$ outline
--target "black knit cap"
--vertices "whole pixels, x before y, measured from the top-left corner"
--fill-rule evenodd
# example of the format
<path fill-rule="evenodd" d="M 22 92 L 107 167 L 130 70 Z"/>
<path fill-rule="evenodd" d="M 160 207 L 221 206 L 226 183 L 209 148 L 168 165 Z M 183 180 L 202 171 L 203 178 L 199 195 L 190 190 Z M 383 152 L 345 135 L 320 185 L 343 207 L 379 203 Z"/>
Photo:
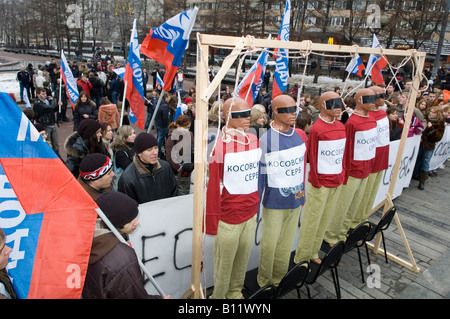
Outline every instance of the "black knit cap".
<path fill-rule="evenodd" d="M 137 217 L 139 211 L 138 208 L 138 203 L 133 199 L 127 195 L 123 193 L 115 191 L 108 191 L 101 194 L 96 201 L 96 202 L 99 207 L 114 226 L 119 229 L 124 227 L 128 223 Z"/>
<path fill-rule="evenodd" d="M 93 153 L 85 156 L 82 160 L 80 164 L 79 169 L 80 176 L 83 180 L 87 181 L 91 181 L 96 180 L 102 177 L 106 174 L 111 170 L 113 165 L 111 159 L 107 156 L 103 154 L 99 153 Z"/>
<path fill-rule="evenodd" d="M 84 139 L 86 139 L 94 135 L 98 129 L 102 128 L 101 127 L 99 122 L 95 120 L 91 119 L 85 119 L 80 122 L 77 132 Z"/>
<path fill-rule="evenodd" d="M 154 147 L 159 145 L 156 139 L 152 134 L 144 132 L 141 132 L 135 139 L 134 143 L 135 153 L 139 154 L 149 148 L 150 148 Z"/>

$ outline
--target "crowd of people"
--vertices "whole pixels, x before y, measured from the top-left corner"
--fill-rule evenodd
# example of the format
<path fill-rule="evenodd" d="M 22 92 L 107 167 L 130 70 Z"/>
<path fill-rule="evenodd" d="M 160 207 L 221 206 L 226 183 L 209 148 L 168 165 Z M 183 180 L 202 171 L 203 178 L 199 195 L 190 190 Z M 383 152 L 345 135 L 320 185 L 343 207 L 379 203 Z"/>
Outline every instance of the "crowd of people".
<path fill-rule="evenodd" d="M 113 70 L 112 64 L 71 63 L 72 72 L 77 81 L 80 96 L 72 113 L 72 120 L 68 116 L 68 99 L 66 94 L 59 94 L 60 82 L 59 68 L 53 60 L 35 71 L 31 65 L 18 72 L 19 83 L 34 101 L 33 109 L 23 110 L 46 141 L 125 238 L 137 227 L 137 208 L 139 204 L 189 193 L 194 166 L 195 86 L 184 92 L 182 85 L 177 92 L 163 92 L 156 81 L 156 69 L 149 75 L 153 77 L 153 85 L 147 90 L 148 75 L 144 69 L 146 117 L 145 131 L 137 133 L 124 112 L 124 118 L 120 119 L 122 105 L 123 83 Z M 268 133 L 290 137 L 294 135 L 296 140 L 286 139 L 284 148 L 299 147 L 311 162 L 309 133 L 320 125 L 339 123 L 339 134 L 345 134 L 345 127 L 358 116 L 368 117 L 366 105 L 382 99 L 384 104 L 377 106 L 385 113 L 389 128 L 389 141 L 399 139 L 402 133 L 413 81 L 406 81 L 403 87 L 392 85 L 354 90 L 351 86 L 342 94 L 339 87 L 332 92 L 317 96 L 306 94 L 297 95 L 298 86 L 278 100 L 272 99 L 268 83 L 263 86 L 253 106 L 233 96 L 230 87 L 222 84 L 219 94 L 210 99 L 208 114 L 208 154 L 213 158 L 223 156 L 218 149 L 224 152 L 229 141 L 240 143 L 250 152 L 258 149 L 259 143 L 265 144 L 267 155 L 275 151 L 267 149 Z M 159 298 L 147 294 L 143 286 L 135 253 L 117 240 L 100 219 L 95 230 L 96 253 L 92 254 L 83 291 L 83 298 Z M 288 224 L 296 226 L 291 217 L 298 218 L 297 208 L 305 204 L 305 187 L 291 184 L 287 194 L 277 195 L 269 190 L 281 188 L 280 182 L 269 178 L 262 187 L 266 191 L 263 218 L 270 221 L 275 211 L 283 210 L 287 220 L 275 219 L 263 226 L 263 231 L 272 235 L 264 235 L 262 240 L 265 270 L 259 278 L 260 285 L 277 284 L 287 270 L 287 260 L 294 236 L 282 239 L 270 223 L 276 223 L 280 231 Z M 429 174 L 429 161 L 436 143 L 442 138 L 445 126 L 450 124 L 450 108 L 441 89 L 422 88 L 418 92 L 408 137 L 419 133 L 422 137 L 414 177 L 420 180 L 419 188 L 424 190 L 424 184 Z M 219 181 L 224 181 L 224 190 L 207 199 L 207 206 L 212 205 L 217 211 L 209 214 L 206 232 L 217 235 L 225 252 L 229 242 L 217 234 L 216 219 L 222 220 L 221 211 L 229 204 L 230 210 L 225 213 L 230 224 L 254 221 L 255 203 L 259 205 L 258 182 L 251 184 L 252 192 L 244 191 L 224 180 L 223 166 L 215 167 L 210 163 L 210 179 L 208 187 L 218 186 Z M 244 273 L 249 251 L 247 246 L 243 252 L 215 253 L 215 268 L 219 274 L 215 278 L 215 298 L 242 298 L 242 273 L 233 274 L 233 262 L 237 262 Z M 299 242 L 297 252 L 301 257 L 320 264 L 314 235 L 305 230 L 304 244 Z M 68 136 L 63 146 L 68 158 L 64 160 L 59 153 L 57 126 L 64 121 L 73 121 L 73 133 Z M 4 273 L 5 265 L 0 254 L 0 267 L 1 293 L 12 299 L 15 295 Z M 315 181 L 322 185 L 335 187 L 344 183 L 343 176 L 335 186 L 336 180 L 321 181 L 316 175 Z M 147 132 L 154 112 L 156 135 Z M 182 100 L 182 114 L 175 119 L 178 102 L 178 92 Z M 330 198 L 334 194 L 317 192 L 311 198 Z M 0 228 L 0 253 L 9 252 L 4 243 Z M 332 224 L 331 218 L 320 215 L 316 221 L 325 220 Z M 242 228 L 247 235 L 253 230 L 252 225 Z M 326 227 L 321 228 L 321 238 L 328 236 Z M 155 110 L 160 94 L 164 94 L 157 111 Z M 365 96 L 375 97 L 370 103 L 363 100 Z M 184 75 L 179 72 L 179 83 L 184 83 Z M 343 226 L 340 220 L 336 225 L 338 233 Z M 350 227 L 355 220 L 349 219 L 345 227 Z M 275 237 L 280 239 L 274 247 L 271 242 Z M 222 269 L 221 263 L 230 265 L 229 269 Z M 25 71 L 30 75 L 27 87 Z M 285 201 L 285 196 L 293 196 L 293 200 Z M 128 272 L 115 272 L 126 267 Z M 283 259 L 281 266 L 276 263 L 279 258 Z M 348 209 L 342 208 L 344 218 Z M 308 208 L 317 213 L 318 208 Z M 242 214 L 237 213 L 244 206 Z M 100 269 L 101 264 L 108 270 Z"/>

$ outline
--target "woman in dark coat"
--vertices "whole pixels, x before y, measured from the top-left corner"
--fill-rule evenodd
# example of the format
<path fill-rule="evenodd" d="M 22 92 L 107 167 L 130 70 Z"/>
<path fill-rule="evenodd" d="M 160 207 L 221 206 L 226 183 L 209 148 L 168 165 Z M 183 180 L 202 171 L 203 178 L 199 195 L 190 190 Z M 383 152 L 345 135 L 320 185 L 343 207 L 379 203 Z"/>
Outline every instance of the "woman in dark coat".
<path fill-rule="evenodd" d="M 424 188 L 424 184 L 428 177 L 430 169 L 429 168 L 430 161 L 434 151 L 436 143 L 440 141 L 444 135 L 445 129 L 445 120 L 443 116 L 441 107 L 437 106 L 431 107 L 427 118 L 428 122 L 427 127 L 423 130 L 422 135 L 421 141 L 419 149 L 419 153 L 417 158 L 413 177 L 419 179 L 419 184 L 418 189 L 423 190 Z"/>
<path fill-rule="evenodd" d="M 79 96 L 79 98 L 75 105 L 73 113 L 74 119 L 74 126 L 73 131 L 77 131 L 79 126 L 82 121 L 86 119 L 90 119 L 97 120 L 98 118 L 98 111 L 94 102 L 91 101 L 89 95 L 84 91 L 82 91 Z"/>

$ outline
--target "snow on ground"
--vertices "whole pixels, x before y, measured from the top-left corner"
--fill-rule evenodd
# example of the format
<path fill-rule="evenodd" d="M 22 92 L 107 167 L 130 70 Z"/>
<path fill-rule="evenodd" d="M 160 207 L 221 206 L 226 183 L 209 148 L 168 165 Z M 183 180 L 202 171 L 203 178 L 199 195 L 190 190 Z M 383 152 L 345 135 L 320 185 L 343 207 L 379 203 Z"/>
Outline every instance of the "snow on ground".
<path fill-rule="evenodd" d="M 15 72 L 1 72 L 0 75 L 0 85 L 4 88 L 7 93 L 13 93 L 15 96 L 17 101 L 21 100 L 20 99 L 20 93 L 19 95 L 20 89 L 19 83 L 20 82 L 16 81 L 16 77 L 17 71 L 13 71 Z"/>

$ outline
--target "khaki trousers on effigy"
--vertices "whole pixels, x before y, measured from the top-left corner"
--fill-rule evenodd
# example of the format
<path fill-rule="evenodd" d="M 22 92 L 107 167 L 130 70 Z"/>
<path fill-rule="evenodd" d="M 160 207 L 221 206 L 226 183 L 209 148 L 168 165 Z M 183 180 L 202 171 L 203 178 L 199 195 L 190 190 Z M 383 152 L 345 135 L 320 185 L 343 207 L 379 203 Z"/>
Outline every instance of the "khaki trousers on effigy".
<path fill-rule="evenodd" d="M 315 188 L 309 183 L 307 188 L 306 203 L 302 215 L 298 241 L 294 261 L 296 263 L 313 259 L 319 258 L 318 254 L 326 231 L 331 220 L 335 212 L 335 208 L 341 192 L 343 185 L 341 185 L 335 188 L 328 188 L 323 186 L 319 188 Z"/>
<path fill-rule="evenodd" d="M 242 290 L 245 278 L 248 262 L 253 245 L 256 227 L 256 213 L 252 218 L 243 223 L 234 225 L 219 221 L 217 234 L 215 239 L 214 254 L 214 290 L 211 299 L 240 299 L 242 296 Z"/>
<path fill-rule="evenodd" d="M 288 270 L 290 257 L 298 225 L 299 217 L 302 205 L 297 208 L 291 209 L 270 209 L 263 207 L 262 212 L 262 229 L 260 245 L 260 256 L 257 280 L 260 287 L 271 284 L 277 286 Z"/>
<path fill-rule="evenodd" d="M 380 184 L 382 177 L 384 173 L 384 170 L 379 172 L 370 174 L 367 179 L 367 183 L 365 191 L 363 195 L 363 199 L 364 199 L 361 203 L 359 208 L 355 215 L 354 219 L 351 225 L 351 228 L 355 228 L 357 226 L 361 223 L 367 220 L 370 215 Z"/>
<path fill-rule="evenodd" d="M 347 233 L 350 227 L 351 223 L 360 204 L 363 199 L 363 196 L 367 182 L 367 178 L 361 179 L 355 178 L 350 176 L 348 179 L 347 184 L 343 185 L 340 196 L 336 206 L 336 211 L 325 234 L 324 240 L 330 244 L 335 244 L 340 241 L 345 241 Z"/>

